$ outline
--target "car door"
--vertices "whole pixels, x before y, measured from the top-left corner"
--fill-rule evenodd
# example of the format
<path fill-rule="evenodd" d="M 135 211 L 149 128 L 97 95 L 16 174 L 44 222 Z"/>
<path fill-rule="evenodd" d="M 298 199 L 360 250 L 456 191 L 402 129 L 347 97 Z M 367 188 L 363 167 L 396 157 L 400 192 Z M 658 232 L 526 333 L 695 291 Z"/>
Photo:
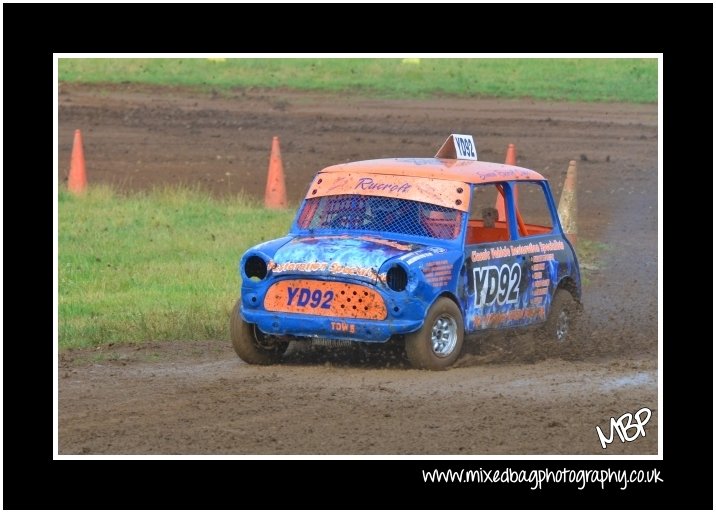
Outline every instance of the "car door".
<path fill-rule="evenodd" d="M 569 283 L 568 287 L 578 287 L 579 275 L 573 248 L 563 235 L 548 183 L 542 179 L 541 181 L 519 181 L 511 184 L 511 197 L 519 199 L 510 203 L 510 211 L 516 225 L 511 251 L 515 254 L 521 255 L 524 283 L 520 291 L 520 308 L 524 311 L 522 319 L 515 325 L 528 325 L 544 321 L 547 317 L 554 292 L 560 286 Z"/>
<path fill-rule="evenodd" d="M 554 221 L 548 216 L 547 220 L 530 215 L 536 222 L 527 224 L 514 201 L 516 182 L 502 182 L 497 184 L 474 185 L 465 243 L 465 293 L 466 329 L 471 332 L 489 329 L 514 327 L 543 321 L 545 317 L 545 296 L 549 295 L 549 271 L 548 252 L 543 251 L 550 237 L 554 238 Z M 540 197 L 531 188 L 518 196 L 530 212 L 549 211 L 545 196 L 538 183 Z M 499 208 L 503 200 L 506 207 Z"/>

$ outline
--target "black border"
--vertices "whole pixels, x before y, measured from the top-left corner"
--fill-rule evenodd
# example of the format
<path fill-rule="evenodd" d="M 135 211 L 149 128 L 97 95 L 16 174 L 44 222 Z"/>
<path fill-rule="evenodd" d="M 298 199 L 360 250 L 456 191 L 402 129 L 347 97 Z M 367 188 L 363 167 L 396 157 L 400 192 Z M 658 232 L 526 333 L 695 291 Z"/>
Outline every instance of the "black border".
<path fill-rule="evenodd" d="M 3 186 L 6 280 L 4 339 L 3 507 L 13 509 L 128 509 L 359 508 L 630 509 L 711 509 L 713 475 L 701 469 L 713 448 L 711 412 L 687 409 L 682 397 L 696 398 L 699 405 L 712 404 L 713 346 L 706 340 L 685 340 L 679 323 L 699 324 L 694 302 L 678 300 L 691 296 L 678 281 L 697 254 L 687 238 L 664 233 L 664 410 L 664 461 L 428 461 L 52 461 L 52 351 L 52 183 L 48 169 L 52 169 L 52 52 L 268 52 L 272 51 L 329 52 L 664 52 L 664 203 L 683 206 L 684 197 L 670 201 L 667 193 L 691 194 L 689 205 L 694 218 L 702 205 L 712 205 L 698 188 L 669 187 L 689 164 L 703 182 L 712 172 L 704 148 L 711 139 L 709 100 L 712 96 L 712 73 L 703 64 L 712 62 L 713 6 L 656 4 L 512 5 L 349 4 L 337 5 L 51 4 L 4 4 L 3 8 L 5 141 Z M 664 482 L 657 486 L 632 486 L 625 490 L 588 488 L 582 492 L 566 485 L 533 492 L 521 485 L 482 487 L 424 484 L 419 471 L 424 468 L 453 468 L 476 465 L 483 468 L 659 468 Z M 677 268 L 674 248 L 690 247 Z M 267 479 L 276 492 L 265 492 Z"/>

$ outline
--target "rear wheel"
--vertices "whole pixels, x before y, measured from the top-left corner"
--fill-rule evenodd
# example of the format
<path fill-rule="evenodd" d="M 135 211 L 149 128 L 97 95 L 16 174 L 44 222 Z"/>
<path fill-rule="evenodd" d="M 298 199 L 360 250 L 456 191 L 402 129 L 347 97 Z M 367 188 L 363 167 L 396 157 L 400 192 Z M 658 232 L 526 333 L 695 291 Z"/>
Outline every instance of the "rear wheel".
<path fill-rule="evenodd" d="M 405 336 L 405 346 L 407 357 L 413 367 L 432 370 L 443 370 L 454 364 L 462 351 L 464 335 L 464 327 L 462 315 L 456 304 L 448 298 L 440 297 L 428 312 L 422 328 L 416 332 Z"/>
<path fill-rule="evenodd" d="M 576 339 L 575 332 L 578 309 L 577 303 L 569 292 L 564 289 L 558 289 L 553 296 L 547 320 L 541 328 L 539 334 L 541 339 L 554 348 L 564 351 L 571 351 L 576 349 Z"/>
<path fill-rule="evenodd" d="M 251 324 L 244 321 L 240 314 L 240 298 L 234 308 L 232 314 L 230 327 L 232 343 L 237 355 L 248 364 L 267 365 L 278 363 L 288 347 L 289 342 L 261 332 L 255 324 Z"/>

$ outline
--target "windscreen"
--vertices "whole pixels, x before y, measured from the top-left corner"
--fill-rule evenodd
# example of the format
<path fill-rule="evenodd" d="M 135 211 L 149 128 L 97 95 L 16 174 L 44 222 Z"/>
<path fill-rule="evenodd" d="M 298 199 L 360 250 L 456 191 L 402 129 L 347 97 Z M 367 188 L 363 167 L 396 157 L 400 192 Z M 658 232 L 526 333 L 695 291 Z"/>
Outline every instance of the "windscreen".
<path fill-rule="evenodd" d="M 352 195 L 338 195 L 306 199 L 298 218 L 298 226 L 302 229 L 320 231 L 364 232 L 368 231 L 425 237 L 448 240 L 457 238 L 460 232 L 463 212 L 454 209 L 411 200 L 378 196 Z"/>

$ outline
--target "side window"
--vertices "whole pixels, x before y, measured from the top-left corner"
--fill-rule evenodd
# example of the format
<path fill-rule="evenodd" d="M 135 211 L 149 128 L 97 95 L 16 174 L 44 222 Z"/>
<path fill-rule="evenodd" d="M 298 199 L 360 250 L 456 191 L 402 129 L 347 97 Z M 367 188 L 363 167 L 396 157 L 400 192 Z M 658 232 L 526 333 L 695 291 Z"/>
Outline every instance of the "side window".
<path fill-rule="evenodd" d="M 553 228 L 553 224 L 551 215 L 544 190 L 540 183 L 532 182 L 514 182 L 517 192 L 518 230 L 520 237 L 533 236 L 551 232 Z"/>
<path fill-rule="evenodd" d="M 471 202 L 470 215 L 466 237 L 466 244 L 475 244 L 486 243 L 509 240 L 509 235 L 508 224 L 505 219 L 500 219 L 496 205 L 497 200 L 500 195 L 496 184 L 474 185 Z"/>

